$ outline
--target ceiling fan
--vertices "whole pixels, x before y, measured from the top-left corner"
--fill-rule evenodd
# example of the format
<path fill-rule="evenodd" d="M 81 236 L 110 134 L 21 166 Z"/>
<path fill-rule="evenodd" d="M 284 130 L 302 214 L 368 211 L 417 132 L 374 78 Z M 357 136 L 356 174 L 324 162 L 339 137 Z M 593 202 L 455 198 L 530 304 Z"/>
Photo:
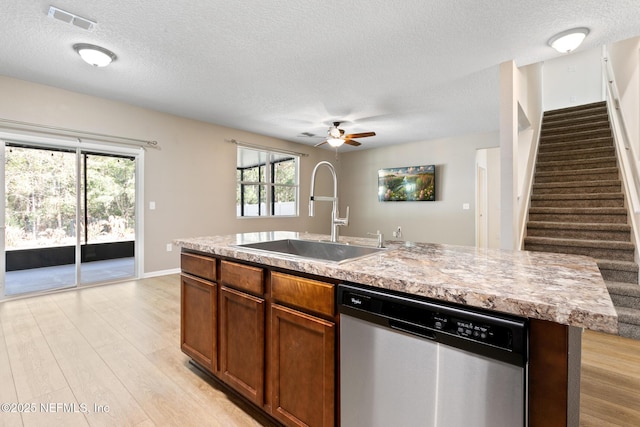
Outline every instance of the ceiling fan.
<path fill-rule="evenodd" d="M 361 138 L 375 136 L 375 132 L 368 132 L 348 134 L 345 135 L 345 131 L 343 129 L 339 129 L 340 122 L 333 122 L 333 126 L 330 127 L 328 131 L 328 138 L 324 141 L 320 143 L 315 145 L 315 147 L 319 146 L 323 144 L 327 143 L 333 147 L 338 147 L 344 144 L 355 146 L 359 146 L 362 144 L 354 139 L 357 138 Z"/>

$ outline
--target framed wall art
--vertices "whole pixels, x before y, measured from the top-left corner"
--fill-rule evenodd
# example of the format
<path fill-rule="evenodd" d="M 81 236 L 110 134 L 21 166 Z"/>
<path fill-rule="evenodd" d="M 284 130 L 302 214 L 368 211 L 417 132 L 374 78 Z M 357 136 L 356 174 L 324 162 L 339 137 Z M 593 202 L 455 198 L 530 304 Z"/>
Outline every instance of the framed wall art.
<path fill-rule="evenodd" d="M 435 201 L 435 165 L 418 166 L 383 169 L 378 170 L 378 197 L 379 201 Z"/>

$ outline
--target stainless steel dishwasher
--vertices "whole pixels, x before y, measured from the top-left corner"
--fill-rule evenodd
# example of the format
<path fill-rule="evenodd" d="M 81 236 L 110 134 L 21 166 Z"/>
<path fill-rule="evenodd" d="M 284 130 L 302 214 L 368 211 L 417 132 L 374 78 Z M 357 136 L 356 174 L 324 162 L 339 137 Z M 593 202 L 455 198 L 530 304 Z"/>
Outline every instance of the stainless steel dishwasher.
<path fill-rule="evenodd" d="M 339 284 L 338 289 L 338 303 L 340 314 L 340 402 L 342 427 L 432 426 L 443 427 L 514 427 L 527 425 L 526 395 L 528 350 L 528 325 L 526 319 L 499 314 L 354 284 Z"/>

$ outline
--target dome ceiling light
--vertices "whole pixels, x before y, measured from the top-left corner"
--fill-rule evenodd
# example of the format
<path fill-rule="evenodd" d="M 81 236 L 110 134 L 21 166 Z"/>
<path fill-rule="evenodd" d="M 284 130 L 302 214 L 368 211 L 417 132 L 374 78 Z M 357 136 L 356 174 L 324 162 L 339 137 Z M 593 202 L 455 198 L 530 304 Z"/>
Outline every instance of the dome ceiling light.
<path fill-rule="evenodd" d="M 589 29 L 585 27 L 580 27 L 561 32 L 552 37 L 548 42 L 549 45 L 560 53 L 570 53 L 578 47 L 589 33 Z"/>
<path fill-rule="evenodd" d="M 75 44 L 73 47 L 83 60 L 89 64 L 96 67 L 104 67 L 108 65 L 118 57 L 112 52 L 104 48 L 94 45 L 82 43 L 84 44 Z"/>

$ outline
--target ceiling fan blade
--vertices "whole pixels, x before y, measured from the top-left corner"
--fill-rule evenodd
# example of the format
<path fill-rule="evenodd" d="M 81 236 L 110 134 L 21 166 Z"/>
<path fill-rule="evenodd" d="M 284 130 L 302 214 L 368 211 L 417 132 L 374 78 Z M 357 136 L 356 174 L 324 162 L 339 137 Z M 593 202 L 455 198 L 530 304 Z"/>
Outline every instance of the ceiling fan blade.
<path fill-rule="evenodd" d="M 345 139 L 359 138 L 375 136 L 377 134 L 374 132 L 362 132 L 364 133 L 359 133 L 349 134 L 345 136 Z"/>
<path fill-rule="evenodd" d="M 314 147 L 317 147 L 324 144 L 328 142 L 327 140 L 324 141 L 314 145 Z"/>
<path fill-rule="evenodd" d="M 361 143 L 355 140 L 351 139 L 345 139 L 344 143 L 349 145 L 356 146 L 360 146 L 361 144 Z"/>

